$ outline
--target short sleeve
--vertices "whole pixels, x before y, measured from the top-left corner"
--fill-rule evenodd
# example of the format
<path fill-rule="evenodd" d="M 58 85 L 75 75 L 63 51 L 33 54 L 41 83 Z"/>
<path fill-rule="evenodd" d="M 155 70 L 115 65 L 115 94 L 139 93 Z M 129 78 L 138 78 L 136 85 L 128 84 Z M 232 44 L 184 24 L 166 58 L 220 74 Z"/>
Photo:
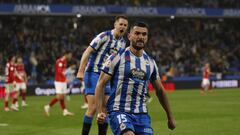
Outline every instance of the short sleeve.
<path fill-rule="evenodd" d="M 120 56 L 117 54 L 112 54 L 112 56 L 111 54 L 105 62 L 103 66 L 102 71 L 110 75 L 113 75 L 114 70 L 117 64 L 120 60 Z"/>
<path fill-rule="evenodd" d="M 152 59 L 153 65 L 153 71 L 150 78 L 151 81 L 160 80 L 159 71 L 158 73 L 158 68 L 155 61 L 153 60 Z"/>
<path fill-rule="evenodd" d="M 106 40 L 107 42 L 108 36 L 107 32 L 103 32 L 101 33 L 94 38 L 91 42 L 90 45 L 94 50 L 98 50 L 101 46 L 101 44 L 102 46 L 104 42 L 105 44 Z"/>

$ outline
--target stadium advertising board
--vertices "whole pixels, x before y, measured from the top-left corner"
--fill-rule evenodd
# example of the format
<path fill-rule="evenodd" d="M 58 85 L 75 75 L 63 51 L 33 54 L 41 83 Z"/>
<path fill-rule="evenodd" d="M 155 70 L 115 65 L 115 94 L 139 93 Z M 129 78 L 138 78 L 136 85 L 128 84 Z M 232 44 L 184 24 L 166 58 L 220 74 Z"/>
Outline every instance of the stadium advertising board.
<path fill-rule="evenodd" d="M 33 86 L 29 86 L 28 89 L 28 95 L 44 96 L 53 95 L 57 94 L 56 93 L 56 91 L 53 85 L 31 85 Z M 71 89 L 71 94 L 78 94 L 83 93 L 83 89 L 82 88 L 81 90 L 79 86 L 75 86 L 75 87 Z M 70 89 L 68 89 L 68 94 L 70 91 Z"/>
<path fill-rule="evenodd" d="M 27 4 L 29 5 L 23 4 L 1 4 L 0 7 L 0 14 L 7 14 L 5 15 L 14 14 L 27 14 L 56 15 L 72 15 L 81 14 L 87 16 L 100 16 L 113 15 L 117 13 L 122 14 L 126 14 L 130 16 L 175 16 L 179 17 L 183 16 L 202 17 L 240 17 L 240 9 L 232 9 L 210 8 L 183 8 L 179 7 L 179 8 L 157 7 L 145 7 L 117 6 L 110 6 L 112 5 L 104 6 L 95 6 L 91 5 L 87 6 L 79 5 L 80 6 L 66 5 L 39 5 Z"/>
<path fill-rule="evenodd" d="M 235 88 L 239 87 L 239 83 L 240 81 L 236 80 L 218 80 L 216 81 L 212 81 L 211 83 L 213 88 Z"/>
<path fill-rule="evenodd" d="M 194 80 L 190 81 L 185 80 L 181 81 L 177 80 L 179 81 L 175 81 L 163 82 L 163 86 L 164 86 L 166 90 L 171 91 L 175 90 L 188 89 L 200 89 L 201 87 L 201 80 Z M 29 85 L 27 91 L 27 95 L 46 96 L 51 95 L 56 95 L 54 85 Z M 212 88 L 236 88 L 240 87 L 240 80 L 235 79 L 232 79 L 228 80 L 212 80 L 211 83 Z M 83 89 L 78 85 L 76 85 L 71 91 L 72 94 L 78 94 L 83 93 Z M 0 98 L 3 98 L 5 94 L 4 92 L 5 90 L 4 85 L 0 85 Z M 148 90 L 153 91 L 153 87 L 150 83 L 149 88 L 150 89 Z M 68 88 L 68 92 L 70 91 Z"/>

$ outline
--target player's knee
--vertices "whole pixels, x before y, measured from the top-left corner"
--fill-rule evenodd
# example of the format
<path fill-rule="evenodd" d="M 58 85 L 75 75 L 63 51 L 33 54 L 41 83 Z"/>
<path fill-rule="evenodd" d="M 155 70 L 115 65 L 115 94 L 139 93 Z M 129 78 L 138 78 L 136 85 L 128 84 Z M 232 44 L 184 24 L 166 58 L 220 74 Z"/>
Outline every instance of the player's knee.
<path fill-rule="evenodd" d="M 58 94 L 57 97 L 57 99 L 61 100 L 64 99 L 64 95 L 62 94 Z"/>
<path fill-rule="evenodd" d="M 135 135 L 133 131 L 131 130 L 127 130 L 127 131 L 122 134 L 124 135 Z"/>
<path fill-rule="evenodd" d="M 88 110 L 89 114 L 94 115 L 96 111 L 96 107 L 93 103 L 93 105 L 89 105 L 88 108 Z"/>

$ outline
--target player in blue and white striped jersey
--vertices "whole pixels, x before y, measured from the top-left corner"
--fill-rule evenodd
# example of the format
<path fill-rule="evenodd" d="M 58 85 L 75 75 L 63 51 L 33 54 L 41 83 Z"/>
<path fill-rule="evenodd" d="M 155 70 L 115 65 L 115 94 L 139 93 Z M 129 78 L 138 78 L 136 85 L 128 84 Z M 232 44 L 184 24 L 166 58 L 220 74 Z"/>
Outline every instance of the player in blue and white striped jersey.
<path fill-rule="evenodd" d="M 98 114 L 97 119 L 99 123 L 104 122 L 105 118 L 106 118 L 104 97 L 103 94 L 104 93 L 103 89 L 109 80 L 111 85 L 111 90 L 110 97 L 107 103 L 107 110 L 111 128 L 114 134 L 115 135 L 152 135 L 153 131 L 150 124 L 150 118 L 147 112 L 146 101 L 147 87 L 149 82 L 152 82 L 154 87 L 156 91 L 156 94 L 161 104 L 166 112 L 168 119 L 168 125 L 170 129 L 175 129 L 175 121 L 172 115 L 166 95 L 163 88 L 155 61 L 151 58 L 148 55 L 144 50 L 145 45 L 148 39 L 148 28 L 146 24 L 141 22 L 136 22 L 131 28 L 130 32 L 128 36 L 130 43 L 130 47 L 125 49 L 121 50 L 116 54 L 111 55 L 105 63 L 100 76 L 96 89 L 95 98 L 96 98 L 97 108 Z"/>
<path fill-rule="evenodd" d="M 85 92 L 87 99 L 88 104 L 88 108 L 85 114 L 84 119 L 82 131 L 82 135 L 88 135 L 91 127 L 93 117 L 96 111 L 95 100 L 94 96 L 95 92 L 95 88 L 104 62 L 112 53 L 117 53 L 117 51 L 121 48 L 125 48 L 126 44 L 124 39 L 123 37 L 127 30 L 128 26 L 128 21 L 126 16 L 118 16 L 115 18 L 114 29 L 107 31 L 105 31 L 99 34 L 94 38 L 90 44 L 90 45 L 84 52 L 81 59 L 79 70 L 77 76 L 82 82 L 84 79 L 85 88 Z M 99 130 L 99 134 L 104 135 L 106 134 L 107 130 L 107 121 L 103 124 L 98 124 Z M 106 97 L 105 95 L 106 100 L 108 99 L 110 91 L 110 83 L 106 86 L 105 91 Z"/>

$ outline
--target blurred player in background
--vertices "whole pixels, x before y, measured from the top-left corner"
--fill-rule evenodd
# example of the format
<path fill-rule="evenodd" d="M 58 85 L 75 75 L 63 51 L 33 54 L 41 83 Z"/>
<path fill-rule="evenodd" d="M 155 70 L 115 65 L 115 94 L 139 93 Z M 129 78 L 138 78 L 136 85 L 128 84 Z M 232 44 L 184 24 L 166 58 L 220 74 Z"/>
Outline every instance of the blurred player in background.
<path fill-rule="evenodd" d="M 85 93 L 87 98 L 88 104 L 88 108 L 85 114 L 84 119 L 82 130 L 82 135 L 88 135 L 92 124 L 92 120 L 96 111 L 95 101 L 95 97 L 94 97 L 96 85 L 104 62 L 107 58 L 109 56 L 113 53 L 117 53 L 117 51 L 121 48 L 125 48 L 126 44 L 126 43 L 123 37 L 127 30 L 128 26 L 128 21 L 126 16 L 117 16 L 115 19 L 114 25 L 114 29 L 107 31 L 105 31 L 99 34 L 94 38 L 90 44 L 90 45 L 84 52 L 81 59 L 80 64 L 80 65 L 77 77 L 82 81 L 84 80 L 85 88 Z M 106 120 L 104 123 L 98 123 L 98 129 L 99 135 L 104 135 L 107 133 L 107 129 L 108 123 Z M 105 100 L 107 100 L 109 96 L 110 92 L 110 85 L 108 82 L 108 84 L 105 88 Z"/>
<path fill-rule="evenodd" d="M 25 67 L 24 66 L 22 57 L 18 56 L 16 61 L 16 65 L 15 65 L 17 73 L 15 76 L 15 80 L 16 84 L 15 91 L 16 89 L 18 95 L 19 94 L 21 93 L 22 99 L 22 104 L 20 104 L 24 107 L 27 106 L 26 101 L 27 84 L 27 75 L 25 71 Z M 18 102 L 16 102 L 15 106 L 18 107 Z"/>
<path fill-rule="evenodd" d="M 209 75 L 213 74 L 210 69 L 210 64 L 209 63 L 205 63 L 203 70 L 203 77 L 201 86 L 202 86 L 201 90 L 201 94 L 204 94 L 205 90 L 206 91 L 212 92 L 212 89 L 210 84 Z"/>
<path fill-rule="evenodd" d="M 56 93 L 56 97 L 51 100 L 49 104 L 44 106 L 44 110 L 47 116 L 50 116 L 50 109 L 56 102 L 60 101 L 60 104 L 63 111 L 63 116 L 65 116 L 74 115 L 74 114 L 68 111 L 65 106 L 64 98 L 67 93 L 67 80 L 66 76 L 67 62 L 68 61 L 72 58 L 72 52 L 68 51 L 66 51 L 62 57 L 58 59 L 57 59 L 55 67 L 56 71 L 54 72 L 56 72 L 54 85 L 55 85 Z"/>
<path fill-rule="evenodd" d="M 104 122 L 107 115 L 105 111 L 106 104 L 104 101 L 104 88 L 107 82 L 111 81 L 111 94 L 109 99 L 107 103 L 107 109 L 110 125 L 114 135 L 153 135 L 153 130 L 151 127 L 151 121 L 149 116 L 147 112 L 146 97 L 149 81 L 153 84 L 158 99 L 160 103 L 164 109 L 167 115 L 168 121 L 168 126 L 171 130 L 175 128 L 175 121 L 172 115 L 168 101 L 158 72 L 158 68 L 155 62 L 144 50 L 144 48 L 148 40 L 148 28 L 146 24 L 141 22 L 136 22 L 131 28 L 128 37 L 130 42 L 130 46 L 124 50 L 119 51 L 119 54 L 111 55 L 105 63 L 97 84 L 96 89 L 96 93 L 95 95 L 98 111 L 97 119 L 99 123 Z"/>
<path fill-rule="evenodd" d="M 5 92 L 6 96 L 5 94 L 4 105 L 4 109 L 5 111 L 9 111 L 10 110 L 9 108 L 9 104 L 8 106 L 10 94 L 14 91 L 15 91 L 15 83 L 14 78 L 16 73 L 15 64 L 16 57 L 14 55 L 10 55 L 12 56 L 9 56 L 8 61 L 5 68 L 5 73 L 6 77 L 5 84 Z M 14 94 L 13 97 L 13 99 L 11 107 L 12 110 L 18 111 L 18 109 L 15 105 L 15 104 L 17 101 L 17 94 Z"/>
<path fill-rule="evenodd" d="M 67 84 L 69 91 L 67 96 L 67 100 L 71 100 L 70 99 L 71 92 L 74 86 L 74 81 L 76 77 L 75 72 L 76 74 L 76 64 L 75 63 L 71 63 L 70 65 L 66 70 Z"/>

